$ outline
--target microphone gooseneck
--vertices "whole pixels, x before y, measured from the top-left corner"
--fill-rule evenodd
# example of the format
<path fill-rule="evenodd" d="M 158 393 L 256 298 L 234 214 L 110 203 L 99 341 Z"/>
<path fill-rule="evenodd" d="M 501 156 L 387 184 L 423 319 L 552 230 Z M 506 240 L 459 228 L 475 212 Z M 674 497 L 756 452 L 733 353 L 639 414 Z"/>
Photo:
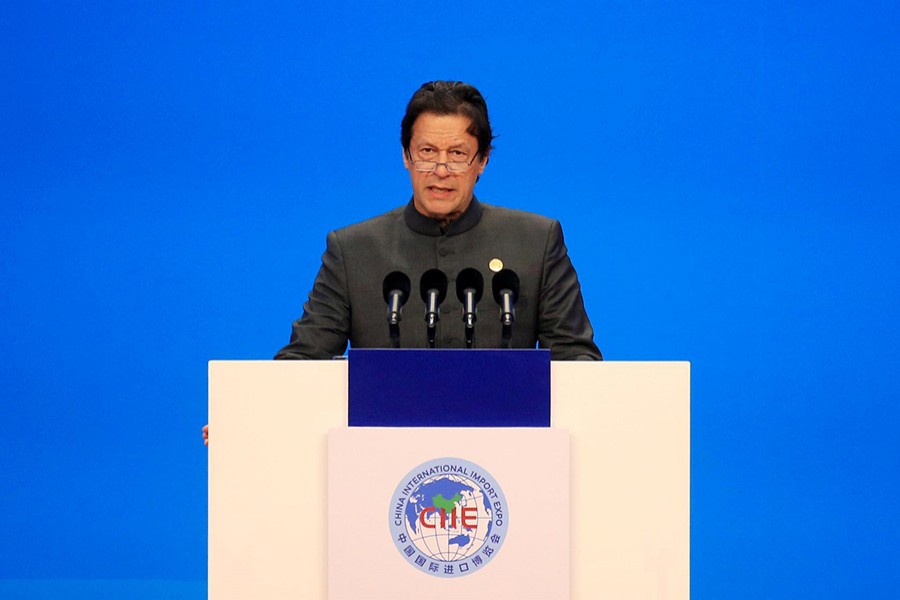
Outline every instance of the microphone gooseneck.
<path fill-rule="evenodd" d="M 439 307 L 446 297 L 448 285 L 448 277 L 438 269 L 430 269 L 424 273 L 420 281 L 420 294 L 426 306 L 425 320 L 426 324 L 426 340 L 428 348 L 435 348 L 436 336 L 436 326 L 439 319 Z"/>
<path fill-rule="evenodd" d="M 492 282 L 492 291 L 495 300 L 500 307 L 500 317 L 502 328 L 503 347 L 508 347 L 512 336 L 512 326 L 515 320 L 515 304 L 518 300 L 520 289 L 520 284 L 518 276 L 513 270 L 503 269 L 494 275 Z"/>
<path fill-rule="evenodd" d="M 472 268 L 466 268 L 461 271 L 457 277 L 456 284 L 457 297 L 463 305 L 463 319 L 465 327 L 466 348 L 474 348 L 475 324 L 477 320 L 477 304 L 483 295 L 484 287 L 484 279 L 480 272 Z"/>
<path fill-rule="evenodd" d="M 399 271 L 390 272 L 384 279 L 383 284 L 383 295 L 384 299 L 387 304 L 387 319 L 391 341 L 394 348 L 399 348 L 400 344 L 400 339 L 399 324 L 402 318 L 402 307 L 409 299 L 411 284 L 409 277 L 405 274 Z"/>

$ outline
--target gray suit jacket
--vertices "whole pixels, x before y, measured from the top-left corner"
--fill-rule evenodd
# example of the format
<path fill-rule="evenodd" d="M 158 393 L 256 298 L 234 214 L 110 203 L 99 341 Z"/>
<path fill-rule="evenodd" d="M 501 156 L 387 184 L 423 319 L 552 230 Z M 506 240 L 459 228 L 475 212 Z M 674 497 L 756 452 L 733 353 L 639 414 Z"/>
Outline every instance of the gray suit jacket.
<path fill-rule="evenodd" d="M 462 307 L 456 296 L 455 277 L 467 266 L 479 270 L 485 279 L 485 292 L 478 306 L 475 348 L 496 348 L 501 346 L 500 310 L 491 293 L 492 272 L 488 265 L 494 258 L 518 274 L 521 286 L 510 348 L 549 348 L 553 359 L 601 359 L 584 306 L 577 276 L 569 259 L 559 222 L 539 215 L 482 204 L 474 197 L 467 211 L 442 232 L 439 223 L 416 212 L 412 202 L 378 217 L 329 233 L 323 262 L 301 318 L 294 322 L 290 343 L 275 355 L 277 359 L 307 358 L 324 359 L 344 353 L 348 342 L 354 348 L 387 348 L 391 346 L 382 287 L 385 275 L 399 269 L 410 277 L 412 290 L 400 323 L 401 347 L 423 348 L 427 345 L 424 318 L 426 307 L 419 293 L 419 281 L 424 272 L 435 267 L 445 272 L 450 280 L 447 296 L 441 307 L 436 344 L 437 348 L 464 348 L 465 342 Z"/>

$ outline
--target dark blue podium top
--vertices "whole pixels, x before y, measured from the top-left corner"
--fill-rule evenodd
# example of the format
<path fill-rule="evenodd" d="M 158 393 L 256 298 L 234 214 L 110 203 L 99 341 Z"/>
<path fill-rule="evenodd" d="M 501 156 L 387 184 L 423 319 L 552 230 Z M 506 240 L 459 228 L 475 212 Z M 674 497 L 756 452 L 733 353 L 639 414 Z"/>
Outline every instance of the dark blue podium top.
<path fill-rule="evenodd" d="M 550 427 L 550 351 L 543 350 L 350 349 L 349 354 L 349 426 L 380 427 Z"/>

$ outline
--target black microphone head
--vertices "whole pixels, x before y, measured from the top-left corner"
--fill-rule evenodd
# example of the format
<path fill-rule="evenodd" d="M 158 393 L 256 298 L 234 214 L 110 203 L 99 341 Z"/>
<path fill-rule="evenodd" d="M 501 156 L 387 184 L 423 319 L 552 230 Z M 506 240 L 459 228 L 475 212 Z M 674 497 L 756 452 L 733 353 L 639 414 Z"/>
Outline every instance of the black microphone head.
<path fill-rule="evenodd" d="M 502 299 L 501 295 L 503 290 L 510 290 L 513 303 L 517 302 L 520 289 L 520 284 L 519 279 L 516 273 L 509 269 L 503 269 L 495 274 L 492 280 L 492 290 L 495 301 L 502 306 Z"/>
<path fill-rule="evenodd" d="M 466 268 L 461 271 L 457 277 L 456 282 L 456 291 L 458 299 L 465 304 L 465 290 L 471 287 L 475 292 L 475 303 L 479 302 L 483 294 L 484 288 L 484 279 L 481 273 L 477 270 L 473 268 Z"/>
<path fill-rule="evenodd" d="M 399 271 L 390 272 L 384 279 L 383 284 L 383 295 L 385 302 L 390 302 L 390 296 L 391 292 L 397 290 L 402 293 L 400 300 L 401 306 L 406 303 L 409 297 L 411 286 L 410 278 L 405 274 Z"/>
<path fill-rule="evenodd" d="M 448 278 L 440 269 L 430 269 L 423 274 L 420 283 L 420 293 L 423 301 L 428 302 L 427 296 L 430 289 L 437 290 L 438 295 L 437 300 L 438 304 L 442 303 L 446 297 L 448 286 Z"/>

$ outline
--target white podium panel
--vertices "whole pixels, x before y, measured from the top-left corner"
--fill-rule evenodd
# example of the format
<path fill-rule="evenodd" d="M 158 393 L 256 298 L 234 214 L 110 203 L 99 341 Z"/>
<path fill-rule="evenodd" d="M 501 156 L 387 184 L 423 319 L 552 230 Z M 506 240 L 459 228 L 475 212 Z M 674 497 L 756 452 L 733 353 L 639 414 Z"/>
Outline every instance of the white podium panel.
<path fill-rule="evenodd" d="M 690 364 L 686 362 L 555 362 L 551 364 L 552 426 L 569 429 L 572 439 L 572 599 L 689 599 L 690 545 Z"/>
<path fill-rule="evenodd" d="M 567 430 L 571 438 L 570 533 L 571 597 L 577 599 L 685 599 L 689 597 L 690 449 L 690 364 L 684 363 L 553 362 L 551 366 L 552 426 Z M 211 361 L 209 367 L 210 446 L 209 451 L 209 598 L 214 600 L 258 598 L 275 599 L 327 599 L 327 439 L 329 430 L 347 423 L 347 363 L 343 361 Z M 397 589 L 391 598 L 421 598 L 413 590 Z"/>
<path fill-rule="evenodd" d="M 342 428 L 329 433 L 328 479 L 329 513 L 328 600 L 358 600 L 362 598 L 425 598 L 433 600 L 457 600 L 461 598 L 540 598 L 544 600 L 567 600 L 569 596 L 570 508 L 569 433 L 557 428 Z M 449 509 L 439 516 L 439 504 Z"/>

